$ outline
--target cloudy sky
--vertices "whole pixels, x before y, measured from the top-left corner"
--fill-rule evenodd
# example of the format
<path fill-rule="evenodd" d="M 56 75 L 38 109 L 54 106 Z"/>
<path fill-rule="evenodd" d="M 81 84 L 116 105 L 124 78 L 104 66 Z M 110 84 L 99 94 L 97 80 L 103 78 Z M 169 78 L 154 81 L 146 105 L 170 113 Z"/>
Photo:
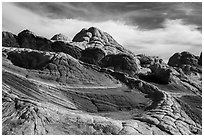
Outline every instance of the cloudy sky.
<path fill-rule="evenodd" d="M 149 55 L 156 55 L 166 60 L 175 52 L 188 51 L 196 55 L 200 54 L 202 47 L 202 3 L 149 3 L 115 3 L 72 3 L 29 3 L 19 2 L 21 3 L 2 3 L 2 24 L 3 30 L 12 32 L 16 34 L 25 29 L 28 29 L 32 31 L 36 34 L 50 38 L 57 33 L 62 33 L 66 35 L 72 40 L 73 36 L 83 28 L 88 28 L 92 26 L 96 27 L 108 33 L 122 45 L 137 54 L 143 53 Z"/>

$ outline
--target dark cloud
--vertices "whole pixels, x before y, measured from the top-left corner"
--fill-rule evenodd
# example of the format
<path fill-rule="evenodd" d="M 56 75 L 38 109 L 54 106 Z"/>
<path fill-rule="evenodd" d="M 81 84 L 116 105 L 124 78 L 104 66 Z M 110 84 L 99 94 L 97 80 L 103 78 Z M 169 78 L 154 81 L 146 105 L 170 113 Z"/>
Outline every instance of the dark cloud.
<path fill-rule="evenodd" d="M 93 3 L 88 2 L 82 3 L 84 2 L 60 3 L 54 2 L 42 3 L 38 3 L 34 2 L 24 3 L 14 3 L 20 6 L 26 8 L 36 13 L 50 18 L 59 19 L 67 18 L 70 19 L 77 19 L 81 20 L 98 22 L 110 20 L 121 21 L 128 25 L 133 25 L 133 26 L 137 25 L 143 29 L 151 29 L 162 28 L 163 22 L 167 19 L 181 19 L 187 24 L 192 24 L 197 25 L 199 30 L 201 30 L 202 22 L 202 3 L 197 2 L 191 3 L 190 2 L 186 3 L 181 3 L 163 2 L 165 3 L 157 2 L 152 3 L 148 2 L 134 2 L 136 3 L 131 2 L 127 3 L 123 2 L 108 2 L 104 3 L 98 2 Z"/>

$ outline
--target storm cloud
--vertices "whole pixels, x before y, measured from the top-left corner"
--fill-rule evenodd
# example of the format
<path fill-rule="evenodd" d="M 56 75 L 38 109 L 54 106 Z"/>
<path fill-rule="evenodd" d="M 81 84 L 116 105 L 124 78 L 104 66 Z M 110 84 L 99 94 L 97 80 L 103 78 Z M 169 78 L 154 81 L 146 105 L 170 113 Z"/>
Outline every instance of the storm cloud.
<path fill-rule="evenodd" d="M 125 23 L 129 25 L 139 25 L 140 28 L 149 29 L 153 29 L 162 27 L 162 23 L 167 19 L 182 19 L 184 23 L 189 24 L 194 24 L 201 28 L 202 24 L 202 19 L 201 21 L 202 13 L 202 3 L 177 3 L 179 2 L 171 3 L 166 3 L 156 2 L 152 3 L 148 2 L 144 3 L 140 2 L 135 3 L 131 2 L 127 3 L 121 2 L 123 3 L 117 2 L 107 3 L 98 2 L 92 3 L 84 2 L 86 3 L 81 2 L 75 3 L 59 3 L 55 2 L 55 3 L 50 2 L 48 3 L 17 3 L 17 5 L 32 11 L 40 15 L 46 16 L 50 18 L 57 19 L 77 19 L 87 21 L 91 21 L 98 22 L 110 20 L 120 21 Z"/>

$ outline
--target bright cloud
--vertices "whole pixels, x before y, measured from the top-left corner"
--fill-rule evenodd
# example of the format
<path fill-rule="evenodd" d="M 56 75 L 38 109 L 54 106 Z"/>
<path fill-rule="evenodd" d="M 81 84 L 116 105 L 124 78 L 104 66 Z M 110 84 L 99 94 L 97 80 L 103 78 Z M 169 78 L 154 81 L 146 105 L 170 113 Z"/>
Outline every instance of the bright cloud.
<path fill-rule="evenodd" d="M 41 16 L 30 11 L 16 6 L 10 3 L 3 3 L 3 13 L 2 17 L 3 25 L 3 30 L 10 31 L 16 34 L 25 29 L 29 29 L 38 35 L 44 36 L 50 38 L 57 33 L 65 33 L 68 37 L 73 38 L 73 36 L 83 28 L 88 28 L 92 26 L 98 27 L 100 29 L 107 32 L 111 35 L 122 45 L 137 54 L 143 53 L 149 55 L 157 55 L 166 60 L 175 52 L 188 51 L 198 56 L 201 51 L 202 45 L 202 35 L 199 31 L 195 29 L 197 26 L 183 24 L 181 20 L 166 20 L 163 24 L 163 28 L 156 29 L 152 30 L 141 30 L 137 27 L 129 26 L 124 23 L 115 21 L 96 22 L 82 21 L 74 19 L 52 19 Z"/>

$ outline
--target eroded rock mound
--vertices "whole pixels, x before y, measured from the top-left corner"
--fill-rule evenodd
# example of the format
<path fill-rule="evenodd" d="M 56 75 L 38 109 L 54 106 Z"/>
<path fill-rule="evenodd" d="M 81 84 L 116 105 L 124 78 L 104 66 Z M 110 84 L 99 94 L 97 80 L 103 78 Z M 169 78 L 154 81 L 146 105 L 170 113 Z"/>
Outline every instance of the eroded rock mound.
<path fill-rule="evenodd" d="M 68 54 L 77 59 L 79 59 L 81 56 L 81 49 L 79 47 L 71 45 L 71 44 L 63 42 L 64 41 L 56 41 L 51 44 L 51 48 L 53 52 L 62 52 Z"/>
<path fill-rule="evenodd" d="M 105 57 L 105 52 L 99 48 L 93 47 L 89 47 L 91 48 L 87 48 L 81 52 L 81 56 L 80 60 L 86 63 L 98 65 L 99 61 L 103 58 Z"/>
<path fill-rule="evenodd" d="M 181 67 L 183 65 L 190 65 L 197 66 L 198 64 L 198 57 L 188 52 L 184 52 L 180 53 L 176 53 L 171 57 L 170 58 L 168 62 L 168 65 L 175 67 Z"/>
<path fill-rule="evenodd" d="M 108 55 L 103 58 L 100 63 L 102 67 L 111 68 L 115 71 L 119 72 L 123 72 L 132 76 L 135 75 L 138 71 L 139 70 L 138 65 L 135 61 L 134 58 L 129 55 L 125 54 L 118 54 L 114 55 Z"/>
<path fill-rule="evenodd" d="M 45 67 L 49 62 L 51 58 L 49 57 L 51 56 L 44 54 L 46 53 L 35 51 L 30 51 L 26 50 L 22 52 L 20 52 L 16 51 L 7 53 L 9 61 L 10 59 L 12 63 L 17 66 L 29 69 L 43 69 L 43 67 Z"/>
<path fill-rule="evenodd" d="M 168 62 L 168 65 L 174 67 L 181 68 L 184 72 L 185 74 L 189 75 L 194 74 L 192 75 L 196 74 L 194 75 L 201 74 L 202 72 L 202 68 L 199 64 L 199 57 L 192 54 L 188 52 L 184 52 L 180 53 L 176 53 L 171 57 L 170 58 Z"/>
<path fill-rule="evenodd" d="M 38 50 L 46 51 L 50 51 L 50 49 L 51 41 L 46 38 L 35 35 L 34 33 L 28 30 L 24 30 L 18 34 L 18 38 L 17 39 L 20 46 L 20 48 L 28 48 Z"/>
<path fill-rule="evenodd" d="M 139 73 L 139 77 L 144 80 L 150 82 L 152 82 L 162 84 L 169 84 L 171 81 L 171 76 L 172 68 L 171 68 L 166 64 L 163 61 L 163 60 L 157 57 L 153 56 L 146 56 L 141 54 L 136 56 L 139 61 L 139 63 L 141 67 Z"/>
<path fill-rule="evenodd" d="M 156 83 L 167 84 L 171 81 L 171 73 L 172 71 L 167 65 L 163 64 L 155 63 L 155 64 L 150 66 L 151 71 L 153 74 L 156 80 L 154 80 L 158 82 Z"/>
<path fill-rule="evenodd" d="M 97 28 L 93 27 L 92 27 L 88 29 L 85 29 L 85 28 L 80 31 L 80 32 L 76 34 L 72 41 L 79 42 L 85 41 L 89 42 L 97 40 L 99 40 L 102 44 L 107 45 L 111 44 L 116 45 L 118 45 L 118 43 L 108 34 L 104 32 L 103 32 Z"/>
<path fill-rule="evenodd" d="M 80 32 L 75 35 L 72 41 L 75 42 L 84 42 L 88 43 L 85 45 L 88 47 L 96 47 L 101 48 L 105 50 L 107 54 L 127 53 L 132 55 L 134 53 L 132 53 L 119 44 L 118 45 L 117 41 L 112 38 L 112 36 L 107 33 L 102 31 L 97 28 L 93 27 L 91 27 L 88 29 L 85 28 L 80 31 Z"/>
<path fill-rule="evenodd" d="M 163 61 L 163 60 L 156 56 L 147 56 L 143 54 L 139 54 L 138 56 L 137 54 L 137 59 L 139 60 L 141 68 L 142 67 L 147 68 L 156 63 L 160 63 L 160 65 Z"/>
<path fill-rule="evenodd" d="M 19 45 L 17 41 L 17 36 L 14 34 L 13 34 L 10 32 L 3 31 L 2 34 L 2 46 L 5 47 L 19 47 Z"/>
<path fill-rule="evenodd" d="M 51 38 L 51 40 L 60 41 L 70 41 L 68 37 L 63 34 L 60 33 L 55 35 Z"/>

